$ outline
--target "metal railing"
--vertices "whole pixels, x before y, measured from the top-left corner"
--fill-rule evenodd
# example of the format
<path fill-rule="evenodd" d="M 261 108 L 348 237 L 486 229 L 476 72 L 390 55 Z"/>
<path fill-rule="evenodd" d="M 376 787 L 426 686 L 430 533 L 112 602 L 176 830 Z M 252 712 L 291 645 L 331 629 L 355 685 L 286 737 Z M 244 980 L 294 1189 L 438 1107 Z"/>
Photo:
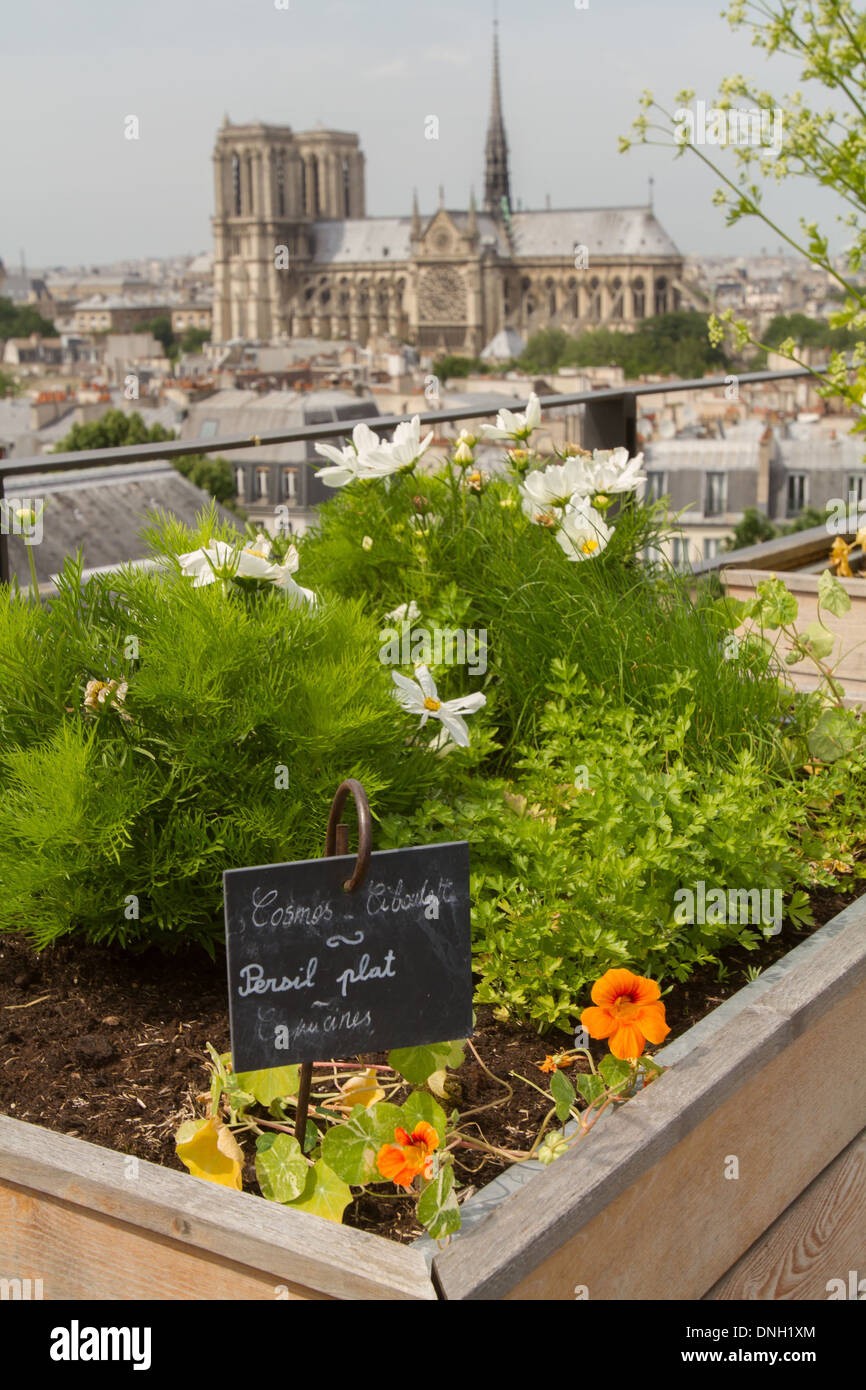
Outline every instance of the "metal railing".
<path fill-rule="evenodd" d="M 19 459 L 0 459 L 0 522 L 3 516 L 5 479 L 96 468 L 110 464 L 168 460 L 193 455 L 227 452 L 238 449 L 307 441 L 316 442 L 350 434 L 356 421 L 346 420 L 301 426 L 255 435 L 239 435 L 216 439 L 177 440 L 44 455 Z M 584 406 L 582 445 L 588 449 L 626 447 L 631 455 L 637 452 L 637 397 L 717 389 L 728 385 L 732 375 L 647 383 L 540 397 L 542 410 Z M 420 413 L 423 427 L 495 416 L 504 403 L 492 401 L 489 405 L 474 405 Z M 739 385 L 815 377 L 825 368 L 799 368 L 734 374 Z M 10 581 L 8 538 L 5 524 L 0 526 L 0 583 Z M 405 415 L 365 417 L 364 423 L 386 434 L 405 419 Z M 526 401 L 505 408 L 525 409 Z"/>

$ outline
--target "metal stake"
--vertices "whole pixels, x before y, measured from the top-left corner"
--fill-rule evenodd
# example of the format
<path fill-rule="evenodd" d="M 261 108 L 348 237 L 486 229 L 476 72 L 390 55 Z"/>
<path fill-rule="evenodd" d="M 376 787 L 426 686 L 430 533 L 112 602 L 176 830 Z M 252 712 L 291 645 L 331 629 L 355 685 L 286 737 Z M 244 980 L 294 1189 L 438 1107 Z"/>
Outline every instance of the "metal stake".
<path fill-rule="evenodd" d="M 348 854 L 348 827 L 339 821 L 347 798 L 351 793 L 356 804 L 359 838 L 357 861 L 352 876 L 344 882 L 343 887 L 346 892 L 355 891 L 363 882 L 369 866 L 371 851 L 371 818 L 366 794 L 361 783 L 354 779 L 346 779 L 339 787 L 332 803 L 327 829 L 325 857 L 344 856 Z M 308 1112 L 313 1066 L 312 1061 L 300 1065 L 295 1135 L 303 1151 Z"/>

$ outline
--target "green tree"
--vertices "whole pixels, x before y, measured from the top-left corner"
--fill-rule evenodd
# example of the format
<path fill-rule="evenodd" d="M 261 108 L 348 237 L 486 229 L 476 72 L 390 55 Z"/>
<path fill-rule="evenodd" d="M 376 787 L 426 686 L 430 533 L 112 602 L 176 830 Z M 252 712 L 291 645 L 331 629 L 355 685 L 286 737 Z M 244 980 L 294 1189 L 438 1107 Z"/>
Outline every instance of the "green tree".
<path fill-rule="evenodd" d="M 722 547 L 726 552 L 742 549 L 772 539 L 780 533 L 766 515 L 760 512 L 754 507 L 747 507 L 741 520 L 734 528 L 732 535 L 724 539 Z"/>
<path fill-rule="evenodd" d="M 138 332 L 149 333 L 160 342 L 166 356 L 170 357 L 177 351 L 177 344 L 169 315 L 158 315 L 153 319 L 139 325 Z"/>
<path fill-rule="evenodd" d="M 176 437 L 173 431 L 167 430 L 158 423 L 148 428 L 139 412 L 128 413 L 119 409 L 109 409 L 97 420 L 87 423 L 73 425 L 70 431 L 54 448 L 55 453 L 102 449 L 170 440 Z"/>
<path fill-rule="evenodd" d="M 0 341 L 18 337 L 29 337 L 33 332 L 43 337 L 57 336 L 54 324 L 46 319 L 32 306 L 15 306 L 10 298 L 0 297 Z"/>
<path fill-rule="evenodd" d="M 184 332 L 180 341 L 180 346 L 183 352 L 192 354 L 198 352 L 205 343 L 210 342 L 211 338 L 210 331 L 194 327 L 189 327 Z"/>
<path fill-rule="evenodd" d="M 801 313 L 797 313 L 790 315 L 779 315 L 773 318 L 762 336 L 768 348 L 777 349 L 788 339 L 792 339 L 800 346 L 845 350 L 851 349 L 856 345 L 857 333 L 847 328 L 832 328 L 829 323 L 811 318 Z"/>
<path fill-rule="evenodd" d="M 15 377 L 8 373 L 0 371 L 0 399 L 17 395 L 20 389 L 19 384 Z"/>
<path fill-rule="evenodd" d="M 442 381 L 452 378 L 464 378 L 476 372 L 486 372 L 490 370 L 489 366 L 480 359 L 456 354 L 445 354 L 434 360 L 432 372 Z"/>
<path fill-rule="evenodd" d="M 866 315 L 866 288 L 857 278 L 866 257 L 866 59 L 866 13 L 845 0 L 733 0 L 726 14 L 732 28 L 750 30 L 752 46 L 763 50 L 765 56 L 782 55 L 798 63 L 803 83 L 823 85 L 836 105 L 819 110 L 810 109 L 800 91 L 780 97 L 737 75 L 723 80 L 714 106 L 723 111 L 756 109 L 772 119 L 772 130 L 756 144 L 738 139 L 731 142 L 732 165 L 726 170 L 715 163 L 681 114 L 690 111 L 696 92 L 682 89 L 675 97 L 676 113 L 667 109 L 645 90 L 631 138 L 620 138 L 620 151 L 628 150 L 633 143 L 659 144 L 700 161 L 721 180 L 711 200 L 725 211 L 728 226 L 748 217 L 758 219 L 778 239 L 803 256 L 813 267 L 822 269 L 844 296 L 843 307 L 830 317 L 830 329 L 855 330 L 855 344 L 850 363 L 844 350 L 833 349 L 826 371 L 813 373 L 822 395 L 844 397 L 857 412 L 856 433 L 866 431 L 861 409 L 866 392 L 866 343 L 862 329 Z M 764 210 L 761 178 L 773 185 L 785 179 L 805 179 L 804 203 L 815 184 L 835 191 L 840 200 L 841 218 L 848 232 L 847 270 L 840 270 L 830 252 L 828 237 L 807 215 L 799 219 L 799 234 L 780 225 Z M 718 319 L 710 316 L 711 341 L 721 344 L 729 332 L 739 352 L 747 345 L 763 349 L 746 321 L 737 321 L 729 309 Z M 779 353 L 802 367 L 794 334 L 777 344 Z M 785 113 L 782 125 L 777 124 L 777 113 Z"/>
<path fill-rule="evenodd" d="M 520 359 L 521 366 L 528 370 L 535 372 L 555 369 L 567 363 L 570 349 L 574 341 L 562 328 L 548 326 L 532 334 Z"/>
<path fill-rule="evenodd" d="M 782 535 L 792 534 L 801 531 L 815 528 L 824 524 L 829 513 L 829 508 L 822 511 L 812 507 L 807 507 L 795 520 L 780 527 L 778 533 Z"/>
<path fill-rule="evenodd" d="M 518 363 L 522 369 L 531 372 L 549 371 L 563 366 L 594 367 L 614 365 L 622 368 L 625 377 L 630 380 L 646 374 L 674 375 L 683 378 L 703 375 L 710 371 L 725 371 L 729 365 L 728 355 L 709 344 L 707 336 L 707 316 L 697 311 L 683 310 L 653 317 L 642 322 L 633 334 L 603 327 L 574 337 L 559 328 L 548 327 L 532 335 Z"/>
<path fill-rule="evenodd" d="M 732 535 L 723 541 L 723 550 L 728 552 L 754 545 L 782 536 L 814 528 L 824 524 L 829 513 L 829 507 L 823 511 L 808 506 L 792 523 L 775 526 L 765 515 L 752 506 L 745 509 L 742 519 L 734 528 Z"/>
<path fill-rule="evenodd" d="M 223 505 L 232 502 L 237 492 L 233 470 L 229 462 L 221 457 L 212 458 L 204 455 L 189 455 L 174 460 L 175 467 L 196 486 L 207 492 Z"/>

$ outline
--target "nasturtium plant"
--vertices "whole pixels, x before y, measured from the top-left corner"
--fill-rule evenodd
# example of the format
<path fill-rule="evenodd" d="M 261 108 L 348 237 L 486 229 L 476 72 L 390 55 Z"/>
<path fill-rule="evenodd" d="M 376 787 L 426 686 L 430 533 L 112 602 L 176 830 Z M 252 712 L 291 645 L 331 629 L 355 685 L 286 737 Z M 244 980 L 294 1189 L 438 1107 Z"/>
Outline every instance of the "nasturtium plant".
<path fill-rule="evenodd" d="M 532 1146 L 522 1153 L 486 1142 L 471 1109 L 464 1120 L 458 1107 L 448 1114 L 430 1088 L 414 1085 L 404 1073 L 428 1072 L 428 1083 L 446 1064 L 460 1068 L 467 1045 L 482 1067 L 473 1045 L 460 1040 L 392 1052 L 389 1064 L 338 1062 L 322 1064 L 311 1093 L 313 1140 L 302 1148 L 292 1131 L 291 1110 L 296 1101 L 294 1067 L 233 1076 L 229 1060 L 209 1047 L 213 1079 L 208 1116 L 183 1123 L 176 1136 L 177 1154 L 196 1176 L 240 1188 L 244 1157 L 236 1136 L 255 1135 L 255 1175 L 263 1198 L 340 1223 L 356 1191 L 386 1186 L 414 1201 L 418 1223 L 435 1240 L 446 1240 L 461 1227 L 461 1198 L 454 1162 L 455 1149 L 464 1148 L 518 1162 L 535 1158 L 544 1165 L 558 1160 L 588 1133 L 603 1112 L 624 1102 L 662 1071 L 644 1051 L 647 1039 L 660 1043 L 669 1031 L 657 982 L 623 969 L 614 969 L 593 984 L 592 1004 L 580 1014 L 587 1037 L 607 1039 L 610 1049 L 597 1066 L 587 1046 L 546 1056 L 537 1068 L 550 1076 L 549 1093 L 529 1078 L 521 1078 L 548 1098 L 551 1104 Z M 481 1108 L 505 1104 L 514 1093 L 509 1083 L 483 1068 L 506 1094 Z M 575 1071 L 574 1082 L 564 1072 L 581 1058 L 589 1071 Z M 285 1109 L 278 1120 L 271 1117 L 276 1099 Z M 238 1096 L 245 1095 L 250 1104 L 239 1105 Z"/>
<path fill-rule="evenodd" d="M 815 725 L 808 735 L 808 745 L 810 754 L 824 762 L 830 762 L 852 751 L 862 739 L 862 734 L 857 720 L 853 713 L 844 709 L 833 708 L 822 712 Z"/>

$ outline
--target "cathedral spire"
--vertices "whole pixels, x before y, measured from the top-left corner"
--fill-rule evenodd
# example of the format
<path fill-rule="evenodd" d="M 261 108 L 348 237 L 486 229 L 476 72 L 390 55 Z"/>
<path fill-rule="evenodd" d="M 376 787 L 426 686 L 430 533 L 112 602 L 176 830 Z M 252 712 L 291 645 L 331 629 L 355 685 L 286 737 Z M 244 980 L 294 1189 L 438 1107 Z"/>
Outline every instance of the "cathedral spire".
<path fill-rule="evenodd" d="M 413 192 L 411 228 L 410 234 L 412 238 L 416 238 L 420 237 L 422 229 L 418 201 L 417 187 Z"/>
<path fill-rule="evenodd" d="M 505 201 L 505 209 L 510 210 L 511 202 L 507 144 L 502 113 L 498 39 L 498 20 L 494 19 L 492 95 L 491 102 L 491 112 L 486 144 L 485 181 L 485 210 L 496 215 L 503 215 L 503 198 Z"/>

